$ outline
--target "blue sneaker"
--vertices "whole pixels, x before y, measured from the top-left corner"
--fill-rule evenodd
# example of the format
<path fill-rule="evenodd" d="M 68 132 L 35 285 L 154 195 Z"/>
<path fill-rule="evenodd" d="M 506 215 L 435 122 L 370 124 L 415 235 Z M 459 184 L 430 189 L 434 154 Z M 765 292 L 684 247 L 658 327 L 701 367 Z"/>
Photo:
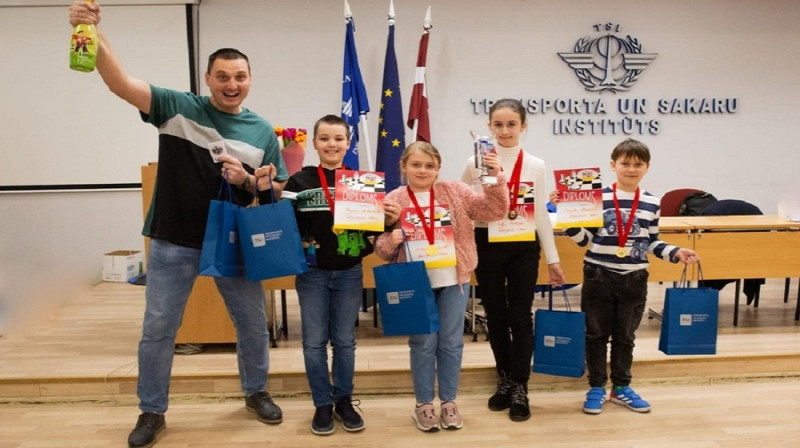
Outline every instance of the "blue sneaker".
<path fill-rule="evenodd" d="M 615 403 L 626 406 L 633 411 L 643 413 L 649 412 L 651 409 L 650 404 L 633 391 L 631 387 L 627 386 L 619 387 L 616 386 L 612 388 L 610 400 Z"/>
<path fill-rule="evenodd" d="M 583 412 L 589 414 L 600 414 L 602 411 L 602 406 L 605 401 L 606 397 L 606 390 L 602 387 L 593 387 L 586 393 L 586 399 L 583 406 Z"/>

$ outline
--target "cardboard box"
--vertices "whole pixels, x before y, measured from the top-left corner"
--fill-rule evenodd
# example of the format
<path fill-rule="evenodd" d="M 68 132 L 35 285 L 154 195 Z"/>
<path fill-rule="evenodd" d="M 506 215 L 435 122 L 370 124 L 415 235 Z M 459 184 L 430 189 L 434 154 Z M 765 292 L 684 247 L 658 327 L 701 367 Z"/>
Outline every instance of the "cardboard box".
<path fill-rule="evenodd" d="M 103 263 L 102 280 L 112 282 L 127 282 L 143 273 L 143 255 L 141 251 L 125 250 L 118 250 L 104 254 Z"/>

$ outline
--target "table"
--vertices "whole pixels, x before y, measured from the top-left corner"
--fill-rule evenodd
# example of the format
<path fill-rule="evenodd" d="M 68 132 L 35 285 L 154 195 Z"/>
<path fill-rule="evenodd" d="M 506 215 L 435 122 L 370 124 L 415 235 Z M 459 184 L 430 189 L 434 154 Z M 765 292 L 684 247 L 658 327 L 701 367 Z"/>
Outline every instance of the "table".
<path fill-rule="evenodd" d="M 694 248 L 701 257 L 703 279 L 784 278 L 800 277 L 800 224 L 774 215 L 733 215 L 731 216 L 712 216 L 680 217 L 682 221 L 693 226 Z M 739 291 L 738 286 L 735 295 L 734 326 L 738 325 L 739 299 Z M 798 292 L 795 320 L 800 320 L 800 290 Z M 694 279 L 699 280 L 699 274 L 695 273 Z"/>
<path fill-rule="evenodd" d="M 664 217 L 660 219 L 660 237 L 668 243 L 695 250 L 701 258 L 702 279 L 788 278 L 800 277 L 800 223 L 773 215 L 733 215 L 729 216 L 706 216 Z M 585 249 L 578 246 L 563 234 L 557 234 L 556 243 L 561 261 L 561 265 L 569 283 L 582 283 L 582 260 Z M 679 281 L 684 265 L 670 263 L 650 256 L 649 281 Z M 737 283 L 733 321 L 734 326 L 738 325 L 740 293 Z M 696 282 L 701 279 L 696 264 L 687 271 L 687 280 Z M 542 265 L 539 272 L 539 283 L 547 283 L 548 276 L 547 267 Z M 794 320 L 800 320 L 800 293 L 799 289 Z M 650 317 L 660 317 L 660 313 L 650 309 Z M 784 299 L 788 298 L 788 283 Z"/>
<path fill-rule="evenodd" d="M 562 231 L 557 229 L 555 238 L 556 246 L 559 256 L 562 269 L 566 278 L 568 284 L 583 283 L 583 259 L 587 248 L 579 246 Z M 662 218 L 660 222 L 659 235 L 662 240 L 681 247 L 693 247 L 693 236 L 690 232 L 694 230 L 694 225 L 675 218 Z M 650 254 L 649 281 L 679 281 L 683 270 L 683 265 L 671 263 L 654 257 Z M 549 284 L 549 271 L 544 259 L 543 252 L 539 268 L 538 283 L 544 285 Z"/>
<path fill-rule="evenodd" d="M 775 216 L 752 216 L 664 217 L 660 220 L 660 237 L 672 245 L 696 249 L 702 259 L 703 275 L 705 279 L 800 277 L 800 235 L 800 224 Z M 186 308 L 182 325 L 177 334 L 176 343 L 235 343 L 236 332 L 211 277 L 199 277 L 192 291 Z M 585 248 L 579 246 L 561 232 L 557 231 L 556 244 L 567 283 L 581 283 L 583 279 L 583 260 Z M 294 277 L 284 277 L 263 282 L 267 295 L 267 309 L 274 346 L 278 332 L 285 331 L 285 307 L 282 307 L 282 319 L 277 317 L 275 292 L 279 290 L 284 303 L 286 290 L 294 289 Z M 649 281 L 679 281 L 684 265 L 671 263 L 651 257 Z M 146 217 L 152 195 L 157 164 L 151 163 L 142 167 L 143 212 Z M 374 254 L 364 259 L 364 289 L 374 288 L 373 267 L 382 263 Z M 543 256 L 539 266 L 538 283 L 549 284 L 549 272 Z M 689 280 L 698 281 L 698 273 L 694 267 L 687 272 Z M 738 321 L 739 292 L 737 287 L 734 326 Z M 799 290 L 795 320 L 800 320 L 800 292 Z M 147 254 L 147 239 L 144 246 Z"/>

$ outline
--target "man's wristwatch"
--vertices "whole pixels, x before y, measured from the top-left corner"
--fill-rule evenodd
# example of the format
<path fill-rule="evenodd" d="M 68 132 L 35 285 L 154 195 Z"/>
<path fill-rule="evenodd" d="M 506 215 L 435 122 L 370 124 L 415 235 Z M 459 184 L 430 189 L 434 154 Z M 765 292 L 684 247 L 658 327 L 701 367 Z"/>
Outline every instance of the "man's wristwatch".
<path fill-rule="evenodd" d="M 250 176 L 251 175 L 247 174 L 244 181 L 240 184 L 238 186 L 243 189 L 248 191 L 251 185 Z"/>

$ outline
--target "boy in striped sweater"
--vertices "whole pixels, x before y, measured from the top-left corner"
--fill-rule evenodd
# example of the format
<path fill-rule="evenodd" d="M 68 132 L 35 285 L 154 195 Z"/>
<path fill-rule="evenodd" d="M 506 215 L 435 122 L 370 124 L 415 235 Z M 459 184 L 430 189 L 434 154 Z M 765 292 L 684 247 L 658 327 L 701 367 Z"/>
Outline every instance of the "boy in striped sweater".
<path fill-rule="evenodd" d="M 636 412 L 650 412 L 650 405 L 630 388 L 635 332 L 641 322 L 646 303 L 649 253 L 668 262 L 690 264 L 700 261 L 698 255 L 692 250 L 671 245 L 659 239 L 660 198 L 640 189 L 639 184 L 649 168 L 650 154 L 647 145 L 632 139 L 627 139 L 615 147 L 611 155 L 610 166 L 618 181 L 603 189 L 603 228 L 570 228 L 565 232 L 581 246 L 587 246 L 584 262 L 584 282 L 581 295 L 581 307 L 586 317 L 586 361 L 590 388 L 582 410 L 588 414 L 600 414 L 606 397 L 605 387 L 607 380 L 606 363 L 609 340 L 611 344 L 611 402 L 623 405 Z"/>

